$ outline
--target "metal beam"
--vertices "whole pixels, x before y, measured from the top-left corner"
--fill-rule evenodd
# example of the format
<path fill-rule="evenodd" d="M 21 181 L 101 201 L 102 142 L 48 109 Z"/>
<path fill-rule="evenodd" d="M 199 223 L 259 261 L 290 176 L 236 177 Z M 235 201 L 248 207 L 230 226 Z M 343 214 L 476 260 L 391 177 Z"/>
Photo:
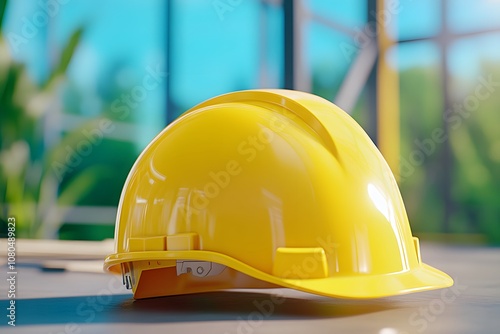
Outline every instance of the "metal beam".
<path fill-rule="evenodd" d="M 173 13 L 174 1 L 165 1 L 166 9 L 166 69 L 167 75 L 165 79 L 166 81 L 166 89 L 165 93 L 166 97 L 165 101 L 166 105 L 165 112 L 165 117 L 166 125 L 170 123 L 176 118 L 175 111 L 175 105 L 172 98 L 172 91 L 171 87 L 172 83 L 171 77 L 172 61 L 172 35 L 173 37 L 172 27 Z"/>
<path fill-rule="evenodd" d="M 284 0 L 283 6 L 284 10 L 284 79 L 284 87 L 288 89 L 293 89 L 307 92 L 311 92 L 311 77 L 309 67 L 306 62 L 304 50 L 306 49 L 305 44 L 306 31 L 305 26 L 309 20 L 309 11 L 305 8 L 304 1 L 300 0 Z"/>
<path fill-rule="evenodd" d="M 440 69 L 443 100 L 443 112 L 445 117 L 442 122 L 445 138 L 449 138 L 450 130 L 448 124 L 444 119 L 448 119 L 447 115 L 451 112 L 451 98 L 449 90 L 449 85 L 450 75 L 448 69 L 448 47 L 451 40 L 451 36 L 448 30 L 447 22 L 448 6 L 447 0 L 441 0 L 441 23 L 440 32 L 438 36 L 440 51 L 441 49 L 440 60 Z M 451 149 L 449 140 L 447 140 L 443 143 L 442 152 L 440 156 L 442 166 L 440 178 L 442 182 L 441 186 L 441 190 L 443 198 L 444 215 L 443 224 L 443 232 L 447 233 L 450 232 L 450 220 L 452 212 L 451 185 L 451 177 L 452 162 Z"/>
<path fill-rule="evenodd" d="M 377 56 L 377 46 L 375 42 L 371 42 L 370 44 L 363 48 L 361 50 L 349 70 L 349 71 L 344 79 L 337 95 L 335 98 L 335 104 L 337 105 L 347 112 L 351 114 L 359 97 L 373 70 Z"/>
<path fill-rule="evenodd" d="M 392 48 L 395 43 L 386 30 L 386 25 L 380 24 L 377 25 L 379 53 L 379 60 L 377 68 L 377 132 L 378 146 L 397 179 L 399 181 L 400 131 L 399 86 L 399 77 L 397 69 L 391 67 L 388 63 L 388 51 Z M 379 11 L 385 8 L 385 0 L 376 0 L 376 9 Z"/>
<path fill-rule="evenodd" d="M 451 32 L 446 27 L 447 39 L 452 40 L 472 37 L 479 36 L 492 33 L 500 33 L 500 28 L 483 29 L 483 30 L 464 32 Z M 424 41 L 435 41 L 436 43 L 440 43 L 440 34 L 436 35 L 437 36 L 422 37 L 403 39 L 398 40 L 397 43 L 406 43 Z"/>
<path fill-rule="evenodd" d="M 295 75 L 294 67 L 295 59 L 294 48 L 295 37 L 294 14 L 294 0 L 283 0 L 284 20 L 284 89 L 294 89 Z"/>

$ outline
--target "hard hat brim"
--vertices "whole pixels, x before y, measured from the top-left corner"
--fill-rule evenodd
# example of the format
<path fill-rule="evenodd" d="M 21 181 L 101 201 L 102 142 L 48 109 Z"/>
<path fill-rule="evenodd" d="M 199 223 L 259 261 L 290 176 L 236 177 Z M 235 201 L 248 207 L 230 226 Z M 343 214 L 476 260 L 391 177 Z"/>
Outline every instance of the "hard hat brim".
<path fill-rule="evenodd" d="M 107 257 L 104 264 L 104 269 L 111 272 L 120 273 L 120 264 L 138 261 L 171 260 L 191 260 L 215 262 L 227 266 L 254 278 L 273 284 L 306 292 L 331 297 L 359 299 L 378 298 L 449 287 L 453 285 L 453 279 L 442 271 L 423 263 L 409 270 L 386 274 L 359 274 L 313 279 L 295 279 L 277 277 L 256 269 L 231 257 L 215 252 L 197 250 L 195 251 L 151 251 L 120 253 L 114 254 Z"/>

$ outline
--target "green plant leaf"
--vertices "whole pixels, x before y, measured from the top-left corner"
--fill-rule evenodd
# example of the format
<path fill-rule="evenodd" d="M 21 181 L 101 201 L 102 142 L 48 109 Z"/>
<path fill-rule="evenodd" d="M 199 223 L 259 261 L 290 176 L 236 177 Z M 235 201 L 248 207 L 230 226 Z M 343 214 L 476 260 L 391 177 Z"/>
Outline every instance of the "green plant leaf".
<path fill-rule="evenodd" d="M 7 4 L 7 0 L 0 0 L 0 33 L 2 30 L 3 19 L 5 14 Z"/>
<path fill-rule="evenodd" d="M 65 73 L 70 63 L 76 49 L 79 44 L 83 34 L 84 29 L 81 27 L 75 31 L 70 38 L 67 44 L 61 54 L 59 62 L 56 67 L 52 72 L 47 81 L 43 86 L 44 88 L 49 87 L 52 82 L 59 76 Z"/>

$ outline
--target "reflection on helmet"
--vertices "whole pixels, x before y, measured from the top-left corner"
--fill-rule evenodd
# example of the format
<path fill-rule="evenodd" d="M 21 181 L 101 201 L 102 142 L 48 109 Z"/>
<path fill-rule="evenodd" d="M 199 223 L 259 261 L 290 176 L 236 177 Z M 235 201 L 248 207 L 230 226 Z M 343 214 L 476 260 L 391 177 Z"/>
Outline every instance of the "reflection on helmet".
<path fill-rule="evenodd" d="M 131 170 L 121 196 L 115 231 L 115 253 L 107 257 L 104 266 L 109 271 L 122 274 L 126 285 L 133 290 L 135 298 L 141 298 L 236 288 L 286 287 L 326 296 L 350 298 L 373 298 L 446 287 L 453 284 L 452 279 L 444 273 L 421 262 L 418 239 L 413 237 L 396 182 L 384 159 L 361 127 L 347 114 L 330 102 L 311 94 L 284 90 L 255 90 L 231 93 L 211 99 L 189 110 L 161 132 L 142 153 Z"/>

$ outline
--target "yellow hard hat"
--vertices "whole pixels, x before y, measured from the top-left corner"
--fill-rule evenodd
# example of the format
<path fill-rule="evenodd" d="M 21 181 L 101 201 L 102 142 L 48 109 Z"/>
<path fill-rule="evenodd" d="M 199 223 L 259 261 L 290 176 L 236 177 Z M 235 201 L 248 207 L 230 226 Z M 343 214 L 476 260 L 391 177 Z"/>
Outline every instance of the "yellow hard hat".
<path fill-rule="evenodd" d="M 367 135 L 351 117 L 329 101 L 307 93 L 285 90 L 252 90 L 231 93 L 213 98 L 192 108 L 167 127 L 149 144 L 136 161 L 125 183 L 119 204 L 115 233 L 115 253 L 106 258 L 104 266 L 108 271 L 122 274 L 127 288 L 132 288 L 135 299 L 236 288 L 286 287 L 326 296 L 349 298 L 373 298 L 447 287 L 454 284 L 450 276 L 421 262 L 418 239 L 412 236 L 404 205 L 396 182 L 385 160 Z"/>

